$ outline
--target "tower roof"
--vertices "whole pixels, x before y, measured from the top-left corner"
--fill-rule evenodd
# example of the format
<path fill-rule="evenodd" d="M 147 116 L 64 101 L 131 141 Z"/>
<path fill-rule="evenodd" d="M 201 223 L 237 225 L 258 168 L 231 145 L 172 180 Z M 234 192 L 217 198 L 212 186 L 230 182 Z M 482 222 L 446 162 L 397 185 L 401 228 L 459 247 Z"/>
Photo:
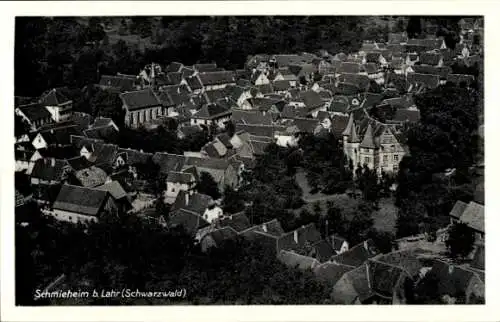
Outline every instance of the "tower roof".
<path fill-rule="evenodd" d="M 359 143 L 360 141 L 358 136 L 356 132 L 356 125 L 354 121 L 353 122 L 351 127 L 350 134 L 348 140 L 349 143 Z"/>
<path fill-rule="evenodd" d="M 349 120 L 347 125 L 345 129 L 342 133 L 343 136 L 349 136 L 351 133 L 351 128 L 352 128 L 354 124 L 354 120 L 353 115 L 354 114 L 350 113 Z"/>
<path fill-rule="evenodd" d="M 372 126 L 369 122 L 367 129 L 363 138 L 363 140 L 360 145 L 361 148 L 368 148 L 375 149 L 376 147 L 374 142 Z"/>

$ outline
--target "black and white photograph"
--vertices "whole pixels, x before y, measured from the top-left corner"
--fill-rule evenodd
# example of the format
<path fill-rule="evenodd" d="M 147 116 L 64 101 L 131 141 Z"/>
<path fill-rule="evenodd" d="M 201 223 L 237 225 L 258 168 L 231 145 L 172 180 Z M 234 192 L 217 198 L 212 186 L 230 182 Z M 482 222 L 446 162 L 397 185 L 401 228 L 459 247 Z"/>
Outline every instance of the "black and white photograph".
<path fill-rule="evenodd" d="M 13 117 L 15 170 L 14 244 L 15 305 L 21 307 L 73 306 L 350 305 L 483 305 L 488 302 L 485 293 L 485 217 L 484 88 L 485 16 L 464 13 L 460 15 L 337 15 L 333 10 L 322 15 L 165 15 L 21 15 L 14 17 L 14 68 Z"/>

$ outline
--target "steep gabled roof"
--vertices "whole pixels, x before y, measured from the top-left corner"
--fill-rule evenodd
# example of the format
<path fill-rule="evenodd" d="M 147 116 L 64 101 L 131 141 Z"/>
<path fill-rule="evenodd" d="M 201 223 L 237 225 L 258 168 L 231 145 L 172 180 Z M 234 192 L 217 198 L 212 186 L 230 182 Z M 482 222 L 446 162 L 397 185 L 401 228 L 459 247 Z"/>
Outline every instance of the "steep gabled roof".
<path fill-rule="evenodd" d="M 102 75 L 99 84 L 101 86 L 115 88 L 121 91 L 132 91 L 136 88 L 137 78 L 133 76 L 123 75 Z"/>
<path fill-rule="evenodd" d="M 350 266 L 357 267 L 361 265 L 370 258 L 376 256 L 377 252 L 371 240 L 368 240 L 359 244 L 358 244 L 351 248 L 347 251 L 332 257 L 330 260 L 332 262 Z"/>
<path fill-rule="evenodd" d="M 235 83 L 236 82 L 234 72 L 230 71 L 218 71 L 216 72 L 210 72 L 200 73 L 199 72 L 198 77 L 200 81 L 203 86 L 218 85 L 231 83 Z"/>
<path fill-rule="evenodd" d="M 355 74 L 360 73 L 362 69 L 360 64 L 359 63 L 343 62 L 337 70 L 337 73 L 341 74 L 342 73 L 348 73 Z"/>
<path fill-rule="evenodd" d="M 475 230 L 483 233 L 485 232 L 484 227 L 484 206 L 477 203 L 471 201 L 467 206 L 461 216 L 460 221 L 466 224 L 471 228 Z"/>
<path fill-rule="evenodd" d="M 218 103 L 213 103 L 209 104 L 204 104 L 200 110 L 199 110 L 194 114 L 193 114 L 192 118 L 199 119 L 211 119 L 222 116 L 231 114 L 231 110 L 228 109 Z"/>
<path fill-rule="evenodd" d="M 151 88 L 147 88 L 147 89 L 136 91 L 124 93 L 120 94 L 120 97 L 129 110 L 137 110 L 147 108 L 160 106 L 161 102 L 152 90 Z"/>
<path fill-rule="evenodd" d="M 45 107 L 38 103 L 30 103 L 32 104 L 22 105 L 18 106 L 17 108 L 27 117 L 29 121 L 34 122 L 40 120 L 48 119 L 52 118 L 50 113 Z"/>
<path fill-rule="evenodd" d="M 101 210 L 108 195 L 107 191 L 64 184 L 62 187 L 54 203 L 53 208 L 59 210 L 78 213 L 89 216 L 98 216 L 100 210 Z"/>
<path fill-rule="evenodd" d="M 183 227 L 190 235 L 195 235 L 198 230 L 205 227 L 210 224 L 199 214 L 190 210 L 181 208 L 182 209 L 175 210 L 169 218 L 169 227 Z"/>
<path fill-rule="evenodd" d="M 68 96 L 68 89 L 64 87 L 60 88 L 54 88 L 42 95 L 39 101 L 41 105 L 48 106 L 58 106 L 63 105 L 69 102 L 71 102 L 71 100 Z"/>

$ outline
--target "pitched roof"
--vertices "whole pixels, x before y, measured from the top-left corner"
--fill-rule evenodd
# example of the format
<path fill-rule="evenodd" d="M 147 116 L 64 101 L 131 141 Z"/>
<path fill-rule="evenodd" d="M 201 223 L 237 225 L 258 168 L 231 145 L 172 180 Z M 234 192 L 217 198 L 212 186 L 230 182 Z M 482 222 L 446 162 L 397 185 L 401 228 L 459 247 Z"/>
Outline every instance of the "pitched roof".
<path fill-rule="evenodd" d="M 47 92 L 42 95 L 39 101 L 41 105 L 48 106 L 58 106 L 71 102 L 71 100 L 68 96 L 68 89 L 64 87 L 60 88 L 54 88 Z"/>
<path fill-rule="evenodd" d="M 461 216 L 460 221 L 466 224 L 471 228 L 475 230 L 483 233 L 485 232 L 484 227 L 484 206 L 477 203 L 471 201 L 467 206 Z"/>
<path fill-rule="evenodd" d="M 146 88 L 148 89 L 124 93 L 120 93 L 120 97 L 129 110 L 136 110 L 153 107 L 159 106 L 162 104 L 158 98 L 154 93 L 151 88 Z"/>
<path fill-rule="evenodd" d="M 87 187 L 92 187 L 92 188 L 97 186 L 102 185 L 106 182 L 107 176 L 105 171 L 95 166 L 91 166 L 91 167 L 79 170 L 74 173 L 75 178 L 79 181 L 82 186 Z"/>
<path fill-rule="evenodd" d="M 137 150 L 131 149 L 127 149 L 119 148 L 118 153 L 125 154 L 126 162 L 126 163 L 130 165 L 139 164 L 145 164 L 150 160 L 152 159 L 153 155 L 152 153 L 147 153 Z"/>
<path fill-rule="evenodd" d="M 62 187 L 54 203 L 53 208 L 55 209 L 78 213 L 90 216 L 98 216 L 101 209 L 108 195 L 107 191 L 64 184 Z"/>
<path fill-rule="evenodd" d="M 434 66 L 438 65 L 441 59 L 442 59 L 442 55 L 437 53 L 422 53 L 420 56 L 419 60 L 421 64 Z"/>
<path fill-rule="evenodd" d="M 219 245 L 225 242 L 225 241 L 235 239 L 238 235 L 238 234 L 235 230 L 230 227 L 225 227 L 219 228 L 211 231 L 205 236 L 209 236 L 213 239 L 217 245 Z"/>
<path fill-rule="evenodd" d="M 172 210 L 176 210 L 183 209 L 188 210 L 199 215 L 203 215 L 206 209 L 213 203 L 213 199 L 209 196 L 204 194 L 198 193 L 194 193 L 190 194 L 190 192 L 186 192 L 181 190 L 177 196 L 176 200 L 172 206 Z"/>
<path fill-rule="evenodd" d="M 317 92 L 310 90 L 304 92 L 300 92 L 300 97 L 303 101 L 306 107 L 310 110 L 318 108 L 324 106 L 324 102 L 323 101 Z"/>
<path fill-rule="evenodd" d="M 465 83 L 468 87 L 474 79 L 474 76 L 470 75 L 458 74 L 451 74 L 451 73 L 447 75 L 447 82 L 455 84 L 457 86 L 459 86 L 463 83 Z"/>
<path fill-rule="evenodd" d="M 115 88 L 121 91 L 132 91 L 136 88 L 137 78 L 133 76 L 123 75 L 102 75 L 98 85 L 102 86 Z"/>
<path fill-rule="evenodd" d="M 107 141 L 112 141 L 118 138 L 118 132 L 116 129 L 113 125 L 106 125 L 108 126 L 95 127 L 89 128 L 91 129 L 84 130 L 84 133 L 87 137 L 97 139 L 101 139 Z"/>
<path fill-rule="evenodd" d="M 311 257 L 298 254 L 294 252 L 290 251 L 281 250 L 278 255 L 278 260 L 282 263 L 289 267 L 296 268 L 303 270 L 313 269 L 320 264 L 317 260 Z"/>
<path fill-rule="evenodd" d="M 337 73 L 341 74 L 342 73 L 347 73 L 356 74 L 361 72 L 362 68 L 361 64 L 357 63 L 347 62 L 343 62 L 337 70 Z"/>
<path fill-rule="evenodd" d="M 200 73 L 214 71 L 217 69 L 217 64 L 215 63 L 206 63 L 204 64 L 195 64 L 194 63 L 193 68 Z"/>
<path fill-rule="evenodd" d="M 218 103 L 212 104 L 213 103 L 209 104 L 205 104 L 194 114 L 193 114 L 192 118 L 199 119 L 211 119 L 222 116 L 231 114 L 231 111 L 224 106 Z"/>
<path fill-rule="evenodd" d="M 49 181 L 61 181 L 65 169 L 69 169 L 69 165 L 66 160 L 50 159 L 38 159 L 34 165 L 31 173 L 31 177 Z"/>
<path fill-rule="evenodd" d="M 38 121 L 39 120 L 48 119 L 52 118 L 50 113 L 45 107 L 38 103 L 30 103 L 32 104 L 22 105 L 18 106 L 17 108 L 32 122 Z"/>
<path fill-rule="evenodd" d="M 426 86 L 427 88 L 432 89 L 436 88 L 439 86 L 440 76 L 438 75 L 424 74 L 414 73 L 410 73 L 407 75 L 407 79 L 410 84 L 415 84 L 417 85 L 421 84 Z"/>
<path fill-rule="evenodd" d="M 274 90 L 275 91 L 286 91 L 291 88 L 291 86 L 290 81 L 286 80 L 277 80 L 272 83 L 272 87 Z"/>
<path fill-rule="evenodd" d="M 185 184 L 189 184 L 193 182 L 195 178 L 194 177 L 191 173 L 190 173 L 172 171 L 168 173 L 167 177 L 167 181 L 169 182 Z"/>
<path fill-rule="evenodd" d="M 332 257 L 330 260 L 332 262 L 350 266 L 355 267 L 362 265 L 365 261 L 374 256 L 378 254 L 371 240 L 368 240 L 359 244 L 358 244 L 351 248 L 347 251 Z"/>
<path fill-rule="evenodd" d="M 335 285 L 337 282 L 344 274 L 353 269 L 351 266 L 346 266 L 346 265 L 329 262 L 326 262 L 314 268 L 314 272 L 316 276 L 320 281 L 329 283 L 331 285 Z"/>
<path fill-rule="evenodd" d="M 295 124 L 300 132 L 314 133 L 316 129 L 319 125 L 320 123 L 318 119 L 308 118 L 294 118 L 296 119 L 293 119 L 294 126 Z"/>
<path fill-rule="evenodd" d="M 451 68 L 448 66 L 439 67 L 427 65 L 415 65 L 411 68 L 417 73 L 424 74 L 428 74 L 439 75 L 442 79 L 446 79 L 448 75 L 452 72 Z"/>
<path fill-rule="evenodd" d="M 231 118 L 235 123 L 252 124 L 268 125 L 272 125 L 273 121 L 271 114 L 268 113 L 264 114 L 257 110 L 232 109 L 232 113 Z"/>
<path fill-rule="evenodd" d="M 342 83 L 347 83 L 355 85 L 359 88 L 362 89 L 367 89 L 367 88 L 370 84 L 370 80 L 367 75 L 352 74 L 348 73 L 344 73 L 340 75 L 339 80 Z"/>
<path fill-rule="evenodd" d="M 209 223 L 199 214 L 190 210 L 181 208 L 182 209 L 175 210 L 169 218 L 169 227 L 175 227 L 180 226 L 184 228 L 190 235 L 195 235 L 198 230 L 209 225 Z"/>
<path fill-rule="evenodd" d="M 367 265 L 360 265 L 360 266 L 345 273 L 335 285 L 332 293 L 333 297 L 337 303 L 352 304 L 358 299 L 362 302 L 366 300 L 371 297 L 373 293 L 370 287 L 369 277 L 368 272 Z"/>
<path fill-rule="evenodd" d="M 375 149 L 376 147 L 374 140 L 372 125 L 370 124 L 369 123 L 366 131 L 363 137 L 363 139 L 360 145 L 360 148 L 366 148 Z"/>
<path fill-rule="evenodd" d="M 127 194 L 123 188 L 118 181 L 114 180 L 112 181 L 96 187 L 96 189 L 97 189 L 109 192 L 114 199 L 119 200 L 123 198 L 127 197 Z"/>
<path fill-rule="evenodd" d="M 471 280 L 475 274 L 473 271 L 462 268 L 439 260 L 435 260 L 432 266 L 432 269 L 426 274 L 432 274 L 438 278 L 438 284 L 437 295 L 448 295 L 454 297 L 465 294 Z"/>
<path fill-rule="evenodd" d="M 198 77 L 201 82 L 202 86 L 218 85 L 231 83 L 235 83 L 236 82 L 234 72 L 230 71 L 218 71 L 216 72 L 210 72 L 200 73 L 199 72 Z"/>
<path fill-rule="evenodd" d="M 226 215 L 222 217 L 217 221 L 217 225 L 220 227 L 224 227 L 226 226 L 230 227 L 236 231 L 241 232 L 251 227 L 250 221 L 244 212 L 234 214 Z"/>

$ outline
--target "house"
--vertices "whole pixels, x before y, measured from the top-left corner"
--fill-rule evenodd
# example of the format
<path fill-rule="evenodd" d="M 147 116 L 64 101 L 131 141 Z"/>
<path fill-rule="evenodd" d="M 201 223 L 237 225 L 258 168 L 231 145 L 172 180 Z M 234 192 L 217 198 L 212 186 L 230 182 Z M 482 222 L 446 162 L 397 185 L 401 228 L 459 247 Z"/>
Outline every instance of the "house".
<path fill-rule="evenodd" d="M 226 227 L 214 229 L 207 232 L 201 236 L 200 240 L 200 244 L 202 252 L 207 252 L 211 248 L 215 247 L 219 247 L 229 240 L 233 240 L 237 238 L 239 234 L 232 228 L 226 225 Z"/>
<path fill-rule="evenodd" d="M 93 188 L 105 184 L 108 179 L 108 176 L 105 171 L 95 166 L 90 167 L 78 170 L 72 172 L 68 181 L 70 184 L 86 187 Z"/>
<path fill-rule="evenodd" d="M 141 89 L 141 85 L 139 80 L 137 76 L 131 75 L 127 75 L 120 74 L 116 75 L 102 75 L 99 82 L 98 86 L 102 89 L 109 89 L 116 90 L 120 92 L 125 92 L 137 90 Z"/>
<path fill-rule="evenodd" d="M 236 85 L 236 81 L 234 72 L 230 71 L 215 71 L 213 72 L 206 72 L 200 73 L 196 76 L 198 79 L 204 91 L 209 91 L 224 88 L 229 85 Z M 189 84 L 191 88 L 191 84 Z M 199 86 L 194 86 L 197 87 Z"/>
<path fill-rule="evenodd" d="M 362 64 L 358 63 L 346 62 L 342 62 L 336 73 L 339 75 L 343 73 L 356 74 L 362 74 L 367 75 L 367 73 Z"/>
<path fill-rule="evenodd" d="M 474 76 L 470 75 L 458 74 L 451 74 L 451 73 L 447 75 L 447 83 L 453 84 L 454 86 L 461 87 L 470 87 L 474 80 Z"/>
<path fill-rule="evenodd" d="M 217 103 L 205 104 L 197 111 L 191 116 L 191 125 L 203 125 L 207 126 L 214 125 L 221 128 L 225 128 L 226 122 L 231 118 L 231 110 L 227 108 L 219 102 Z"/>
<path fill-rule="evenodd" d="M 366 63 L 374 63 L 378 65 L 379 66 L 387 66 L 387 62 L 388 63 L 386 59 L 381 53 L 377 52 L 370 52 L 366 54 Z"/>
<path fill-rule="evenodd" d="M 72 113 L 73 106 L 73 102 L 68 96 L 68 88 L 55 88 L 43 94 L 42 95 L 39 100 L 39 104 L 43 106 L 51 113 L 52 119 L 56 122 L 62 122 L 67 120 L 71 117 Z"/>
<path fill-rule="evenodd" d="M 215 226 L 219 228 L 230 227 L 239 233 L 244 231 L 252 226 L 248 217 L 246 216 L 244 211 L 232 214 L 226 214 L 219 218 L 215 222 Z"/>
<path fill-rule="evenodd" d="M 280 262 L 287 266 L 292 268 L 296 268 L 302 270 L 312 270 L 319 266 L 320 262 L 315 259 L 311 257 L 298 254 L 292 251 L 281 250 L 277 257 Z"/>
<path fill-rule="evenodd" d="M 442 55 L 438 53 L 434 53 L 430 52 L 431 53 L 422 53 L 419 58 L 419 60 L 420 64 L 424 65 L 428 65 L 438 67 L 443 67 L 443 57 Z"/>
<path fill-rule="evenodd" d="M 469 202 L 465 207 L 463 202 L 457 201 L 450 213 L 452 223 L 457 221 L 465 224 L 474 232 L 476 241 L 480 241 L 484 240 L 485 231 L 484 224 L 484 206 L 473 201 Z"/>
<path fill-rule="evenodd" d="M 188 192 L 192 191 L 195 187 L 197 180 L 194 174 L 187 172 L 182 172 L 170 171 L 167 176 L 166 182 L 165 201 L 170 204 L 176 200 L 177 196 L 180 191 Z"/>
<path fill-rule="evenodd" d="M 57 220 L 74 223 L 87 223 L 99 221 L 105 214 L 117 216 L 117 206 L 115 201 L 109 192 L 97 189 L 75 186 L 66 184 L 62 186 L 53 206 L 53 217 Z"/>
<path fill-rule="evenodd" d="M 95 188 L 103 191 L 107 191 L 115 201 L 117 207 L 119 211 L 124 213 L 132 209 L 132 205 L 129 198 L 127 192 L 123 188 L 119 182 L 115 180 L 113 180 L 105 183 L 105 184 L 95 187 Z"/>
<path fill-rule="evenodd" d="M 329 260 L 329 262 L 350 266 L 354 268 L 359 266 L 369 259 L 379 254 L 378 250 L 375 247 L 373 241 L 367 240 L 354 246 L 348 250 L 339 253 L 333 256 Z"/>
<path fill-rule="evenodd" d="M 217 64 L 215 63 L 206 63 L 202 64 L 194 64 L 193 67 L 194 71 L 200 73 L 208 72 L 212 72 L 217 70 Z"/>
<path fill-rule="evenodd" d="M 251 76 L 250 80 L 253 85 L 262 85 L 269 84 L 270 82 L 265 73 L 266 72 L 259 71 L 255 71 Z"/>
<path fill-rule="evenodd" d="M 193 237 L 197 237 L 198 242 L 201 238 L 200 231 L 204 233 L 204 230 L 211 228 L 209 223 L 199 214 L 187 209 L 181 208 L 172 213 L 169 217 L 168 224 L 169 229 L 181 228 L 186 231 L 189 235 Z"/>
<path fill-rule="evenodd" d="M 165 114 L 163 106 L 161 102 L 151 88 L 146 88 L 146 89 L 130 92 L 120 94 L 120 98 L 122 101 L 125 112 L 125 125 L 131 127 L 138 127 L 143 124 L 152 121 Z"/>
<path fill-rule="evenodd" d="M 41 149 L 46 149 L 50 147 L 66 147 L 71 145 L 70 139 L 71 135 L 75 135 L 79 134 L 77 127 L 74 125 L 69 125 L 56 128 L 49 129 L 38 132 L 32 141 L 33 146 L 38 150 Z"/>
<path fill-rule="evenodd" d="M 252 124 L 269 125 L 273 125 L 273 118 L 271 114 L 265 111 L 261 112 L 258 110 L 233 109 L 232 111 L 231 120 L 236 124 L 240 123 L 245 124 Z"/>
<path fill-rule="evenodd" d="M 116 142 L 118 138 L 119 133 L 119 129 L 112 119 L 106 118 L 98 117 L 94 122 L 89 128 L 83 131 L 84 135 L 90 138 L 96 139 L 100 139 L 107 142 Z"/>
<path fill-rule="evenodd" d="M 436 291 L 435 295 L 444 303 L 449 304 L 454 304 L 460 301 L 464 304 L 470 304 L 472 297 L 480 298 L 484 299 L 485 291 L 484 278 L 481 278 L 480 274 L 472 269 L 471 269 L 450 264 L 440 260 L 434 260 L 430 270 L 428 270 L 424 276 L 434 281 Z"/>
<path fill-rule="evenodd" d="M 344 152 L 351 161 L 355 164 L 366 165 L 371 169 L 375 169 L 380 174 L 381 172 L 390 173 L 397 172 L 399 168 L 399 162 L 406 153 L 404 146 L 398 140 L 393 129 L 390 127 L 380 123 L 371 121 L 364 119 L 359 123 L 355 121 L 352 113 L 351 113 L 348 125 L 342 134 L 343 138 L 343 146 Z"/>
<path fill-rule="evenodd" d="M 71 171 L 71 168 L 67 161 L 63 160 L 59 160 L 52 158 L 43 158 L 35 161 L 32 169 L 29 175 L 31 179 L 31 184 L 34 185 L 44 184 L 51 185 L 59 184 L 63 182 L 68 179 L 68 176 Z"/>
<path fill-rule="evenodd" d="M 214 201 L 210 196 L 196 192 L 188 191 L 187 192 L 180 190 L 174 203 L 170 211 L 175 212 L 179 210 L 187 210 L 193 213 L 198 215 L 205 221 L 210 224 L 215 221 L 222 216 L 222 209 L 216 205 Z"/>
<path fill-rule="evenodd" d="M 407 290 L 407 285 L 411 285 L 418 281 L 418 276 L 423 266 L 418 257 L 418 252 L 414 251 L 399 251 L 391 253 L 372 257 L 352 269 L 347 271 L 338 279 L 338 274 L 331 274 L 337 278 L 332 290 L 332 296 L 336 304 L 403 304 L 407 302 L 408 295 Z M 347 268 L 339 267 L 335 267 L 336 271 L 347 270 Z"/>
<path fill-rule="evenodd" d="M 30 127 L 33 132 L 45 124 L 49 124 L 53 122 L 52 115 L 45 107 L 38 103 L 29 103 L 31 104 L 17 106 L 15 109 L 15 114 L 19 115 Z"/>

